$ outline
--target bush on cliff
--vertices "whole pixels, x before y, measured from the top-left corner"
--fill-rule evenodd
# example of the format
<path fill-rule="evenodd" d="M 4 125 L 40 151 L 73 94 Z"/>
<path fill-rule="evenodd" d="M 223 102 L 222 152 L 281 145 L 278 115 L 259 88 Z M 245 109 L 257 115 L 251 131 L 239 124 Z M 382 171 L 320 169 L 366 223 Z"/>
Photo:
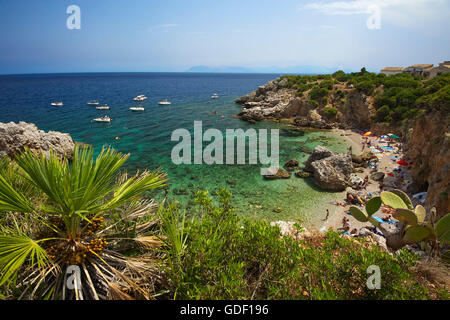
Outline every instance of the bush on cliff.
<path fill-rule="evenodd" d="M 328 95 L 328 90 L 325 88 L 314 87 L 311 91 L 310 90 L 309 96 L 311 100 L 320 101 L 321 99 L 322 98 Z"/>
<path fill-rule="evenodd" d="M 374 87 L 373 82 L 369 80 L 364 80 L 366 81 L 363 81 L 355 83 L 355 87 L 358 91 L 362 92 L 367 95 L 372 95 L 372 94 L 374 91 Z"/>
<path fill-rule="evenodd" d="M 280 229 L 265 222 L 238 218 L 231 204 L 231 195 L 223 188 L 218 194 L 217 205 L 203 190 L 196 194 L 196 210 L 185 215 L 179 206 L 169 206 L 165 215 L 175 217 L 177 221 L 187 221 L 179 232 L 185 235 L 183 251 L 175 250 L 173 255 L 168 254 L 167 258 L 174 262 L 165 272 L 173 285 L 170 289 L 170 296 L 179 299 L 368 299 L 427 299 L 436 293 L 424 286 L 411 268 L 415 265 L 417 258 L 408 252 L 401 249 L 398 255 L 393 256 L 366 242 L 342 238 L 338 233 L 330 231 L 323 235 L 316 235 L 304 240 L 297 241 L 290 237 L 280 237 Z M 368 277 L 367 268 L 371 265 L 379 265 L 382 269 L 382 287 L 377 290 L 368 290 L 366 283 Z M 180 239 L 180 235 L 169 236 L 166 244 L 171 245 L 171 238 Z"/>
<path fill-rule="evenodd" d="M 324 109 L 324 112 L 329 119 L 330 119 L 334 118 L 337 114 L 338 110 L 336 108 L 332 107 L 328 107 Z"/>

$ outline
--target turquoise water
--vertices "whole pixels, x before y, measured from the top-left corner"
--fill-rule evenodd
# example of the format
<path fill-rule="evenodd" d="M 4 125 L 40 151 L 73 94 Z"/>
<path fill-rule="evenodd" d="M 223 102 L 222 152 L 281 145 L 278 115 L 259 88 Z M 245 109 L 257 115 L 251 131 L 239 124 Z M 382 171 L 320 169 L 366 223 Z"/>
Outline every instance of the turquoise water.
<path fill-rule="evenodd" d="M 192 132 L 194 121 L 203 121 L 203 131 L 215 127 L 223 132 L 227 129 L 280 128 L 280 164 L 292 158 L 303 162 L 309 156 L 300 150 L 302 146 L 312 149 L 321 143 L 336 151 L 345 152 L 347 145 L 339 138 L 327 132 L 308 132 L 301 136 L 284 129 L 287 125 L 268 123 L 250 124 L 234 117 L 242 108 L 233 102 L 238 97 L 279 76 L 272 74 L 203 74 L 181 73 L 107 73 L 102 74 L 63 74 L 0 76 L 0 122 L 19 121 L 34 122 L 40 129 L 68 132 L 78 141 L 93 145 L 97 153 L 105 145 L 112 145 L 116 150 L 132 154 L 125 167 L 130 171 L 161 167 L 170 177 L 170 198 L 188 205 L 192 191 L 202 189 L 213 191 L 226 186 L 233 194 L 233 202 L 239 214 L 249 217 L 283 220 L 299 218 L 307 221 L 320 202 L 335 201 L 335 194 L 317 190 L 310 179 L 301 179 L 294 176 L 287 180 L 267 181 L 260 174 L 261 165 L 175 165 L 171 160 L 171 150 L 178 143 L 170 141 L 172 130 L 184 128 Z M 128 108 L 137 104 L 131 99 L 139 94 L 145 94 L 149 99 L 142 104 L 147 109 L 143 112 L 131 112 Z M 112 108 L 108 111 L 100 111 L 85 103 L 90 100 L 99 100 L 101 104 L 107 104 Z M 91 119 L 107 114 L 113 119 L 111 124 L 93 123 Z M 160 106 L 156 102 L 166 98 L 173 103 L 169 106 Z M 50 107 L 51 101 L 64 101 L 64 107 Z M 213 93 L 218 93 L 221 98 L 214 100 L 210 98 Z M 273 212 L 275 207 L 282 207 L 282 212 Z M 159 199 L 163 196 L 163 191 L 154 195 Z"/>

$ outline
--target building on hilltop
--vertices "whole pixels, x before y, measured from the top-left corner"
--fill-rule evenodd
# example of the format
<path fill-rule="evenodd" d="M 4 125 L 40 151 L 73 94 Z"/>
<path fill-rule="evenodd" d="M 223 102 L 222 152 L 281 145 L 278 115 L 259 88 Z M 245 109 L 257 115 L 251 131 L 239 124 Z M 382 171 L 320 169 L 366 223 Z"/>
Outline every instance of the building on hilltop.
<path fill-rule="evenodd" d="M 450 61 L 445 61 L 441 63 L 440 62 L 438 66 L 432 69 L 430 73 L 430 77 L 433 77 L 437 75 L 446 73 L 450 73 Z"/>
<path fill-rule="evenodd" d="M 425 77 L 429 77 L 431 76 L 431 72 L 434 66 L 433 64 L 415 64 L 404 69 L 404 72 L 407 72 L 413 75 L 417 75 L 415 74 L 421 75 Z"/>
<path fill-rule="evenodd" d="M 445 61 L 436 66 L 435 68 L 433 64 L 416 64 L 405 68 L 401 67 L 386 67 L 380 72 L 387 75 L 393 75 L 401 73 L 409 73 L 413 75 L 419 75 L 423 76 L 427 78 L 431 78 L 437 75 L 446 73 L 450 73 L 450 61 Z"/>
<path fill-rule="evenodd" d="M 401 73 L 405 70 L 404 69 L 403 67 L 385 67 L 385 68 L 381 70 L 381 73 L 385 74 L 389 76 L 389 75 L 393 75 Z"/>

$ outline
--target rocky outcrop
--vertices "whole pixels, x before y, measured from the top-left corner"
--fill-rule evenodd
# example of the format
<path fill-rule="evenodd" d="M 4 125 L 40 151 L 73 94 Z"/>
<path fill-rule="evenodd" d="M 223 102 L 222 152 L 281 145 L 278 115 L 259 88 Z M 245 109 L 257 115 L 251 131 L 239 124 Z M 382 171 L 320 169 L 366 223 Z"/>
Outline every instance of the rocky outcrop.
<path fill-rule="evenodd" d="M 311 177 L 311 173 L 310 172 L 302 171 L 298 171 L 294 173 L 296 174 L 295 175 L 300 178 L 307 178 Z"/>
<path fill-rule="evenodd" d="M 348 185 L 353 168 L 352 161 L 350 156 L 337 153 L 318 145 L 305 163 L 305 170 L 313 173 L 316 185 L 325 190 L 340 191 L 344 191 Z"/>
<path fill-rule="evenodd" d="M 264 178 L 271 180 L 280 179 L 289 179 L 290 177 L 290 173 L 281 169 L 282 168 L 268 168 L 268 172 L 269 171 L 267 175 L 264 175 Z"/>
<path fill-rule="evenodd" d="M 298 169 L 299 163 L 297 160 L 293 159 L 291 159 L 285 163 L 284 168 L 288 171 L 296 171 L 294 170 Z"/>
<path fill-rule="evenodd" d="M 0 123 L 0 156 L 7 156 L 12 157 L 16 154 L 23 151 L 26 146 L 31 150 L 42 150 L 46 154 L 51 150 L 55 151 L 58 155 L 70 158 L 72 157 L 75 144 L 70 134 L 53 131 L 45 132 L 37 128 L 35 124 L 22 122 L 17 123 L 11 122 L 9 123 Z"/>
<path fill-rule="evenodd" d="M 275 79 L 260 87 L 255 91 L 240 98 L 235 101 L 237 103 L 243 105 L 243 110 L 239 115 L 240 118 L 247 121 L 260 121 L 270 117 L 281 118 L 280 114 L 285 110 L 288 105 L 290 105 L 291 101 L 295 96 L 295 90 L 291 89 L 285 88 L 285 80 Z"/>
<path fill-rule="evenodd" d="M 407 158 L 412 161 L 411 168 L 411 173 L 414 183 L 410 188 L 410 193 L 415 193 L 423 191 L 427 191 L 427 196 L 425 206 L 429 211 L 434 205 L 437 210 L 437 217 L 441 217 L 450 211 L 450 203 L 449 199 L 450 189 L 450 122 L 448 115 L 437 112 L 426 114 L 414 122 L 406 134 L 407 139 L 405 151 Z"/>
<path fill-rule="evenodd" d="M 235 102 L 243 106 L 243 111 L 237 115 L 243 120 L 248 121 L 253 123 L 258 121 L 269 120 L 294 119 L 297 126 L 321 129 L 344 128 L 354 127 L 361 128 L 366 128 L 370 127 L 370 116 L 375 112 L 375 108 L 373 107 L 374 99 L 353 88 L 338 83 L 328 94 L 328 103 L 319 105 L 315 102 L 310 100 L 308 91 L 305 91 L 302 96 L 297 96 L 297 90 L 286 86 L 288 80 L 279 78 L 271 81 L 252 92 L 239 98 Z M 335 108 L 337 112 L 336 116 L 330 116 L 325 112 L 327 108 Z M 345 99 L 341 98 L 344 91 Z"/>

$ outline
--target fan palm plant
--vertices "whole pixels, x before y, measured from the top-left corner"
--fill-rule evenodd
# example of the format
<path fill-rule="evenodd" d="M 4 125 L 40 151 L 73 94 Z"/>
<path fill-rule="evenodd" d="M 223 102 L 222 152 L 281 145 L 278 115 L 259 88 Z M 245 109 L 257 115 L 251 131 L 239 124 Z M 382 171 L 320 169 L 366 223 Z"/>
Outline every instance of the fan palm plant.
<path fill-rule="evenodd" d="M 16 175 L 20 176 L 21 185 L 28 184 L 27 188 L 17 188 L 11 174 L 3 174 L 0 169 L 0 211 L 9 213 L 0 220 L 0 285 L 22 286 L 22 298 L 74 299 L 130 298 L 130 293 L 139 298 L 148 298 L 151 296 L 132 281 L 123 271 L 137 265 L 113 249 L 108 248 L 105 229 L 114 230 L 113 226 L 105 227 L 105 223 L 121 208 L 140 201 L 144 192 L 164 186 L 167 180 L 166 175 L 158 170 L 151 172 L 145 171 L 130 177 L 120 174 L 119 170 L 129 157 L 111 149 L 104 149 L 94 161 L 92 148 L 85 146 L 81 147 L 77 146 L 71 162 L 51 151 L 47 156 L 42 152 L 33 152 L 28 149 L 14 159 L 17 166 Z M 155 206 L 150 200 L 139 207 L 141 213 Z M 39 201 L 34 201 L 28 196 L 31 188 L 40 194 Z M 146 270 L 141 262 L 137 270 Z"/>

